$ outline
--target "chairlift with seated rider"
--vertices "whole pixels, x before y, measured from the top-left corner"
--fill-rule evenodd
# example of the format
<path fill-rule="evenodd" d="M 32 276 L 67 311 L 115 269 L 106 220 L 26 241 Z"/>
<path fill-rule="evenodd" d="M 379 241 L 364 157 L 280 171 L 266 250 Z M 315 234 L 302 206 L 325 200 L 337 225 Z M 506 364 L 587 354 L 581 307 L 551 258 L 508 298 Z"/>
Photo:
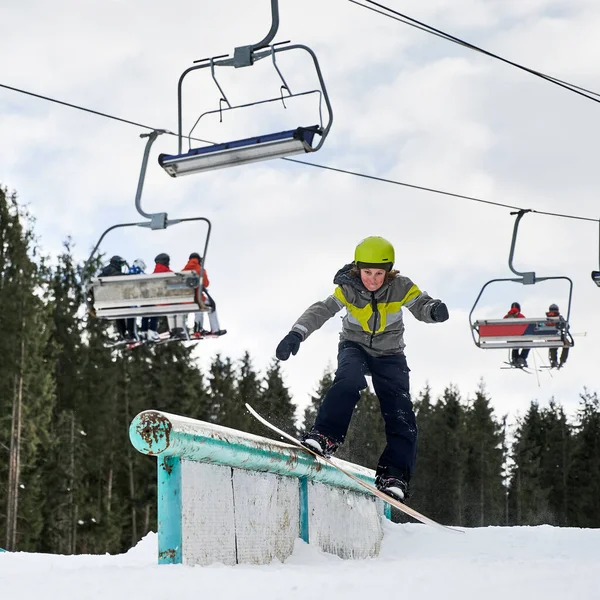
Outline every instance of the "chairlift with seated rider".
<path fill-rule="evenodd" d="M 569 329 L 569 324 L 573 287 L 573 281 L 567 276 L 555 276 L 537 277 L 535 272 L 517 272 L 513 266 L 513 260 L 519 222 L 528 210 L 521 210 L 516 213 L 517 217 L 514 226 L 509 257 L 509 269 L 519 277 L 511 278 L 493 279 L 485 284 L 477 297 L 469 315 L 469 322 L 474 342 L 481 349 L 554 348 L 571 347 L 575 344 Z M 537 318 L 497 319 L 473 320 L 473 314 L 486 288 L 492 283 L 511 281 L 526 285 L 532 285 L 538 282 L 550 280 L 566 280 L 569 285 L 568 305 L 566 317 L 554 318 L 545 317 Z"/>
<path fill-rule="evenodd" d="M 304 153 L 318 151 L 324 143 L 333 122 L 333 112 L 320 67 L 315 53 L 305 45 L 286 42 L 271 44 L 279 25 L 278 0 L 271 0 L 272 22 L 271 28 L 266 37 L 256 44 L 235 48 L 233 56 L 222 55 L 195 61 L 195 65 L 184 71 L 178 82 L 178 151 L 176 155 L 163 154 L 159 155 L 159 164 L 173 177 Z M 192 135 L 199 122 L 204 116 L 266 103 L 283 102 L 287 99 L 316 93 L 319 98 L 319 124 L 299 127 L 278 132 L 222 143 L 217 143 L 195 148 L 191 147 Z M 247 67 L 264 58 L 270 58 L 274 68 L 281 81 L 280 96 L 238 105 L 231 104 L 216 77 L 215 67 Z M 183 118 L 182 89 L 184 79 L 190 72 L 210 67 L 212 78 L 221 96 L 219 108 L 202 113 L 186 137 L 183 133 Z M 291 50 L 302 50 L 308 53 L 313 61 L 319 83 L 319 89 L 292 93 L 276 61 L 277 54 Z M 322 117 L 322 104 L 324 100 L 329 118 L 324 126 Z M 188 151 L 183 150 L 183 139 L 188 138 Z"/>
<path fill-rule="evenodd" d="M 202 277 L 211 231 L 211 222 L 205 217 L 169 219 L 167 213 L 146 213 L 141 206 L 141 199 L 150 150 L 153 143 L 158 135 L 165 132 L 156 130 L 140 136 L 148 138 L 145 149 L 136 194 L 136 209 L 147 220 L 139 223 L 122 223 L 111 226 L 103 233 L 92 251 L 83 269 L 83 275 L 87 290 L 89 312 L 98 318 L 111 320 L 133 318 L 140 316 L 176 315 L 194 312 L 210 312 L 210 308 L 202 304 L 198 299 L 202 297 Z M 191 221 L 204 221 L 207 227 L 200 275 L 194 271 L 90 277 L 89 272 L 90 266 L 103 240 L 108 233 L 118 228 L 133 227 L 142 227 L 154 230 L 165 229 L 169 226 Z M 186 330 L 186 339 L 191 339 Z"/>

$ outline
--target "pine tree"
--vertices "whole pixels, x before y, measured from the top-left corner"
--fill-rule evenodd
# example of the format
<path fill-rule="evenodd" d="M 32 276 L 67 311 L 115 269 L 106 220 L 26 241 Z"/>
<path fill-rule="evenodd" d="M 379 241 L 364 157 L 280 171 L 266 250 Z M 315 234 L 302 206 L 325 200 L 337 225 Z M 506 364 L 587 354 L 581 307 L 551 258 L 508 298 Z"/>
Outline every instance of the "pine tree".
<path fill-rule="evenodd" d="M 297 437 L 298 433 L 296 429 L 295 416 L 295 406 L 292 401 L 289 391 L 282 379 L 280 363 L 274 360 L 267 370 L 263 380 L 262 390 L 257 403 L 257 411 L 277 427 Z M 258 435 L 267 435 L 263 425 L 257 431 Z"/>
<path fill-rule="evenodd" d="M 76 505 L 75 494 L 77 477 L 75 470 L 81 466 L 77 456 L 79 448 L 76 443 L 81 426 L 77 421 L 76 412 L 79 402 L 81 379 L 81 357 L 82 347 L 80 319 L 77 314 L 83 301 L 69 242 L 67 241 L 49 280 L 49 305 L 52 328 L 46 351 L 47 360 L 53 364 L 56 389 L 56 400 L 49 429 L 50 443 L 43 460 L 45 494 L 47 499 L 44 508 L 44 531 L 41 537 L 42 551 L 54 550 L 64 553 L 75 553 L 77 523 L 75 517 Z"/>
<path fill-rule="evenodd" d="M 35 550 L 43 523 L 40 508 L 44 497 L 39 463 L 49 442 L 47 428 L 51 415 L 54 398 L 54 390 L 51 366 L 45 359 L 46 342 L 50 333 L 44 299 L 46 292 L 45 280 L 47 271 L 39 256 L 39 251 L 33 234 L 33 223 L 26 210 L 19 206 L 16 195 L 7 196 L 6 191 L 0 188 L 0 329 L 3 333 L 0 344 L 0 452 L 6 452 L 5 459 L 0 461 L 0 502 L 6 509 L 0 529 L 6 549 Z"/>
<path fill-rule="evenodd" d="M 568 482 L 573 453 L 573 438 L 572 431 L 562 407 L 557 405 L 553 398 L 547 408 L 542 411 L 542 416 L 545 432 L 545 444 L 541 462 L 540 484 L 542 488 L 548 490 L 548 502 L 551 518 L 547 521 L 551 524 L 564 526 L 568 524 L 568 509 L 571 492 Z"/>
<path fill-rule="evenodd" d="M 464 409 L 458 389 L 451 385 L 444 390 L 444 394 L 432 408 L 428 390 L 420 396 L 418 404 L 419 447 L 417 457 L 417 467 L 415 475 L 415 492 L 419 492 L 412 505 L 418 510 L 422 510 L 443 523 L 459 525 L 463 523 L 463 515 L 465 463 L 464 431 L 465 425 Z"/>
<path fill-rule="evenodd" d="M 501 424 L 494 418 L 493 411 L 482 381 L 478 387 L 475 397 L 468 407 L 465 414 L 465 430 L 464 439 L 466 458 L 464 482 L 464 494 L 463 523 L 468 526 L 497 525 L 503 523 L 505 490 L 502 478 L 504 460 L 503 449 L 503 436 Z"/>
<path fill-rule="evenodd" d="M 386 445 L 385 428 L 381 412 L 379 398 L 368 389 L 361 391 L 361 397 L 353 413 L 346 439 L 336 456 L 371 469 L 376 469 L 381 455 Z"/>
<path fill-rule="evenodd" d="M 520 525 L 525 524 L 532 525 L 546 523 L 552 517 L 549 498 L 549 490 L 541 485 L 543 455 L 546 443 L 544 421 L 543 416 L 536 402 L 532 402 L 529 409 L 524 418 L 518 421 L 512 449 L 513 464 L 509 492 L 509 500 L 512 517 L 510 522 Z"/>
<path fill-rule="evenodd" d="M 410 481 L 411 503 L 417 510 L 422 511 L 426 514 L 432 514 L 435 509 L 435 499 L 437 495 L 436 482 L 436 466 L 437 454 L 435 448 L 435 434 L 433 430 L 433 408 L 430 385 L 426 385 L 417 397 L 414 403 L 418 430 L 416 464 L 414 473 Z"/>
<path fill-rule="evenodd" d="M 253 407 L 258 404 L 261 393 L 261 386 L 258 374 L 253 368 L 251 356 L 246 350 L 239 364 L 235 387 L 235 393 L 231 398 L 231 402 L 226 411 L 229 416 L 226 426 L 242 431 L 249 432 L 255 428 L 256 421 L 245 407 L 246 402 Z"/>
<path fill-rule="evenodd" d="M 236 379 L 234 367 L 231 359 L 227 358 L 224 361 L 218 353 L 211 363 L 209 371 L 210 400 L 211 404 L 210 419 L 219 425 L 228 426 L 232 419 L 234 419 L 232 401 L 235 397 L 236 393 Z"/>
<path fill-rule="evenodd" d="M 581 399 L 578 414 L 578 419 L 575 429 L 575 433 L 572 463 L 568 479 L 569 483 L 569 503 L 567 507 L 569 522 L 570 526 L 589 527 L 600 527 L 600 508 L 597 501 L 600 496 L 600 403 L 597 393 L 591 393 L 586 390 L 580 395 Z"/>
<path fill-rule="evenodd" d="M 300 429 L 308 432 L 312 427 L 315 421 L 318 410 L 327 392 L 333 383 L 334 375 L 331 369 L 326 369 L 317 386 L 315 393 L 311 395 L 309 405 L 305 408 Z"/>

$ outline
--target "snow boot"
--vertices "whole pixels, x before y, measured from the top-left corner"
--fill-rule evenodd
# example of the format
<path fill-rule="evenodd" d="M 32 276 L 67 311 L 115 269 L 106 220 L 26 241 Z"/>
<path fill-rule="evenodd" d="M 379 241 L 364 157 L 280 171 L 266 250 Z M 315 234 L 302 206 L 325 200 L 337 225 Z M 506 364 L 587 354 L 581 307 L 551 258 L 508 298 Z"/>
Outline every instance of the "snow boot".
<path fill-rule="evenodd" d="M 409 497 L 408 482 L 403 478 L 382 474 L 378 474 L 375 481 L 377 489 L 384 493 L 401 502 L 404 502 Z"/>
<path fill-rule="evenodd" d="M 176 327 L 176 328 L 171 329 L 170 335 L 170 339 L 185 340 L 187 339 L 183 328 Z"/>
<path fill-rule="evenodd" d="M 331 438 L 313 429 L 302 438 L 302 445 L 312 450 L 324 458 L 328 458 L 332 456 L 338 448 L 339 444 Z"/>
<path fill-rule="evenodd" d="M 152 330 L 148 330 L 146 333 L 146 338 L 148 342 L 157 342 L 161 340 L 161 338 L 157 331 Z"/>

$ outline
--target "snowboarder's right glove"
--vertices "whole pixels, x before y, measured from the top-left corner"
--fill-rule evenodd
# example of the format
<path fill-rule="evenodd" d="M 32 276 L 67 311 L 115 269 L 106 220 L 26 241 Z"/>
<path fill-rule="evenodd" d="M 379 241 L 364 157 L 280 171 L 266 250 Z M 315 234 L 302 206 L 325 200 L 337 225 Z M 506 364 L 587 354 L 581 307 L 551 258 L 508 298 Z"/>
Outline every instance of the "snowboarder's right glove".
<path fill-rule="evenodd" d="M 276 356 L 279 360 L 286 361 L 290 356 L 290 354 L 295 355 L 297 354 L 302 338 L 300 334 L 294 331 L 292 331 L 285 336 L 278 345 L 276 351 Z"/>
<path fill-rule="evenodd" d="M 443 322 L 449 319 L 449 313 L 446 304 L 440 300 L 436 300 L 433 304 L 431 308 L 431 317 L 433 321 L 438 322 Z"/>

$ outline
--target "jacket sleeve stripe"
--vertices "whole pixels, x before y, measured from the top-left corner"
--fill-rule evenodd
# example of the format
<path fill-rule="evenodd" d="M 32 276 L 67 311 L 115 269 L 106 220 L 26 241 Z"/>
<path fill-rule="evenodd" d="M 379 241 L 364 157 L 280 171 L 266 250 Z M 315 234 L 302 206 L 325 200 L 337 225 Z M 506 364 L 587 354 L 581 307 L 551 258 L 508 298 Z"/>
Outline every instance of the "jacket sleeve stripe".
<path fill-rule="evenodd" d="M 401 305 L 406 305 L 407 309 L 416 301 L 421 294 L 421 290 L 414 284 L 412 286 L 404 297 L 400 302 Z"/>

